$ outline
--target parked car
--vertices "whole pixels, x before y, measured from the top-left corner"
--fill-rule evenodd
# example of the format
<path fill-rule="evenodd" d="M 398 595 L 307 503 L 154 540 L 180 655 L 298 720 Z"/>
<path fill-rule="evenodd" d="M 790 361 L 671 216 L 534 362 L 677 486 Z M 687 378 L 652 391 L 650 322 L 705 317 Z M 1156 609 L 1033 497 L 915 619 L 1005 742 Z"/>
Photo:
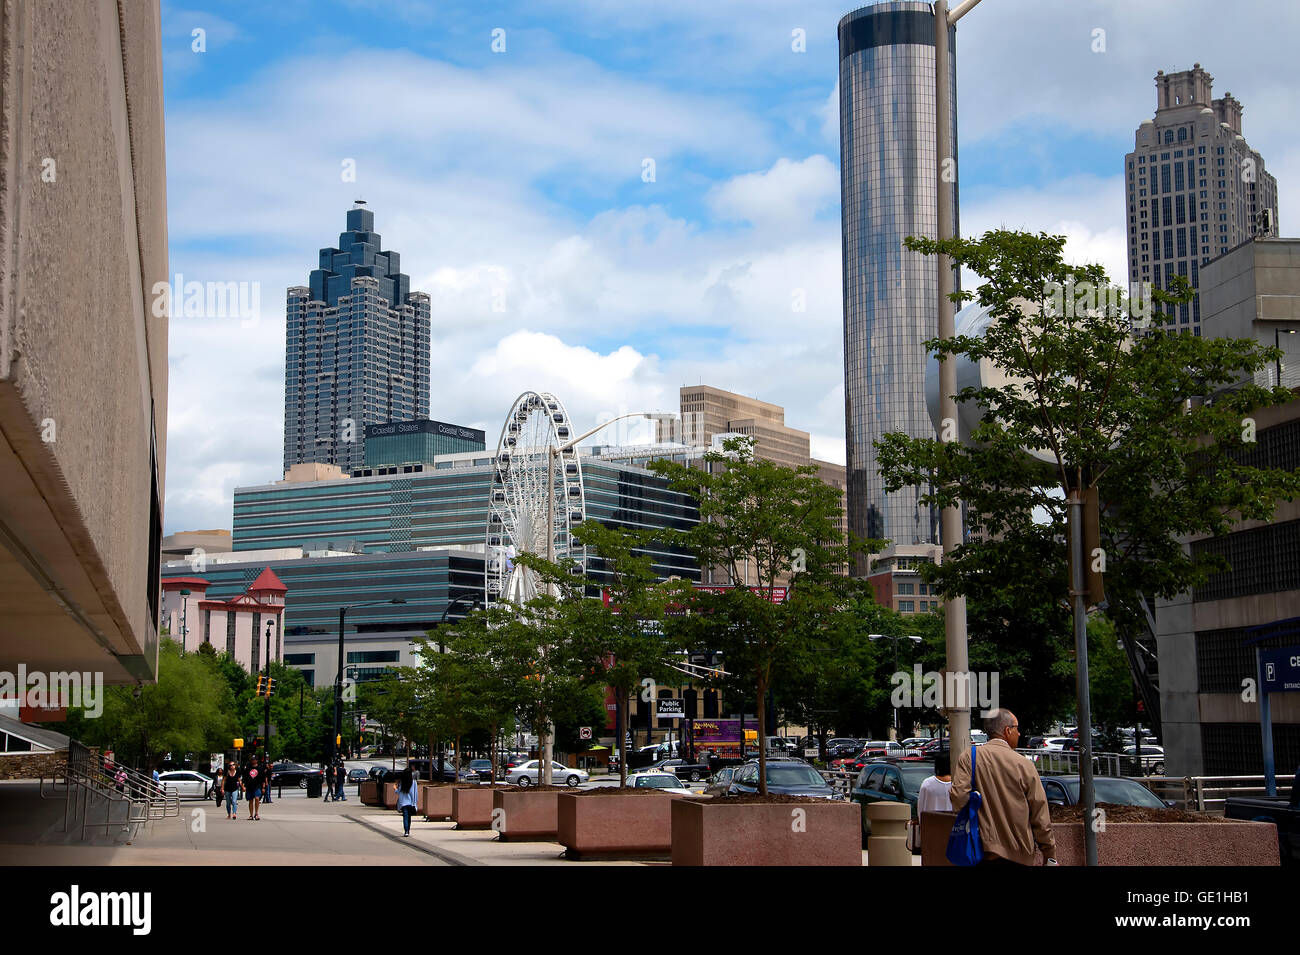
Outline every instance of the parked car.
<path fill-rule="evenodd" d="M 834 759 L 855 756 L 862 748 L 859 740 L 855 738 L 832 738 L 827 741 L 826 747 L 828 759 Z"/>
<path fill-rule="evenodd" d="M 295 786 L 306 789 L 308 778 L 322 776 L 322 770 L 308 765 L 286 761 L 272 765 L 271 770 L 270 785 L 275 786 Z"/>
<path fill-rule="evenodd" d="M 1281 865 L 1288 866 L 1300 864 L 1300 773 L 1298 773 L 1289 800 L 1281 798 L 1227 796 L 1224 818 L 1274 823 L 1277 829 Z"/>
<path fill-rule="evenodd" d="M 1155 745 L 1149 745 L 1144 742 L 1141 748 L 1141 768 L 1146 774 L 1163 776 L 1165 772 L 1165 758 L 1163 748 Z M 1125 757 L 1125 772 L 1138 770 L 1138 756 L 1136 746 L 1128 745 L 1121 749 L 1121 755 Z"/>
<path fill-rule="evenodd" d="M 528 760 L 507 773 L 506 781 L 511 784 L 525 787 L 540 783 L 541 760 Z M 576 787 L 590 778 L 584 770 L 566 767 L 556 761 L 552 761 L 552 785 L 562 782 L 571 787 Z"/>
<path fill-rule="evenodd" d="M 1154 808 L 1169 808 L 1174 804 L 1161 799 L 1136 780 L 1124 777 L 1096 776 L 1094 782 L 1096 802 Z M 1042 781 L 1049 804 L 1064 805 L 1076 805 L 1079 800 L 1080 777 L 1076 775 L 1043 777 Z"/>
<path fill-rule="evenodd" d="M 709 781 L 704 791 L 705 794 L 716 796 L 724 795 L 728 792 L 732 778 L 739 767 L 729 766 L 719 770 Z"/>
<path fill-rule="evenodd" d="M 767 748 L 769 752 L 775 752 L 783 754 L 794 754 L 798 749 L 798 742 L 792 739 L 776 736 L 767 736 Z"/>
<path fill-rule="evenodd" d="M 837 799 L 841 798 L 819 773 L 810 766 L 798 762 L 772 761 L 766 767 L 767 793 L 777 795 L 808 796 L 826 799 Z M 759 792 L 759 763 L 749 762 L 737 768 L 732 778 L 728 791 L 730 795 L 753 794 Z"/>
<path fill-rule="evenodd" d="M 489 782 L 493 779 L 492 767 L 492 763 L 490 759 L 476 759 L 471 760 L 467 768 L 467 772 L 472 775 L 480 781 Z"/>
<path fill-rule="evenodd" d="M 876 760 L 863 766 L 851 790 L 850 799 L 862 806 L 862 828 L 864 836 L 870 835 L 870 825 L 866 813 L 866 806 L 876 802 L 895 802 L 909 805 L 913 820 L 917 815 L 917 799 L 921 783 L 934 773 L 934 763 L 928 760 L 912 761 L 888 761 Z"/>
<path fill-rule="evenodd" d="M 628 788 L 654 789 L 679 792 L 688 792 L 692 791 L 677 776 L 671 773 L 658 771 L 641 771 L 628 775 L 627 780 Z"/>
<path fill-rule="evenodd" d="M 666 772 L 674 774 L 680 779 L 688 779 L 693 782 L 708 778 L 710 774 L 710 767 L 703 763 L 693 763 L 684 759 L 673 758 L 664 759 L 652 764 L 646 769 L 658 772 Z"/>
<path fill-rule="evenodd" d="M 168 795 L 174 795 L 185 798 L 197 798 L 208 799 L 211 793 L 213 784 L 213 779 L 197 771 L 181 770 L 160 773 L 159 782 L 164 793 Z"/>

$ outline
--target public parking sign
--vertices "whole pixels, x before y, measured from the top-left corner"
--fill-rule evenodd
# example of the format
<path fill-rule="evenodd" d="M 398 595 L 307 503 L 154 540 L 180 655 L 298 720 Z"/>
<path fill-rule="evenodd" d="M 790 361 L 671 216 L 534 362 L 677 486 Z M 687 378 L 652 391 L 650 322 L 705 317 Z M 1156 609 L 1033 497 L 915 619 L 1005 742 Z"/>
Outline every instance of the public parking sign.
<path fill-rule="evenodd" d="M 684 716 L 683 701 L 677 698 L 671 699 L 656 699 L 656 714 L 658 718 L 680 718 Z"/>
<path fill-rule="evenodd" d="M 1263 683 L 1261 688 L 1263 692 L 1287 692 L 1300 691 L 1300 647 L 1261 650 L 1261 662 L 1263 674 Z"/>

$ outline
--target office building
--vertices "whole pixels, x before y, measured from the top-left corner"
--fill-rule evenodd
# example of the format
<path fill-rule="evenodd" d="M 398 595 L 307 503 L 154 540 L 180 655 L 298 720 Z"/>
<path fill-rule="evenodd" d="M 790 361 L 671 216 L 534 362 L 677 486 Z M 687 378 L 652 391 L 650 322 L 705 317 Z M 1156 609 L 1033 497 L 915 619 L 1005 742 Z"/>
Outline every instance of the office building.
<path fill-rule="evenodd" d="M 289 287 L 286 302 L 286 366 L 284 471 L 299 463 L 316 462 L 336 465 L 346 473 L 364 467 L 366 428 L 374 425 L 429 417 L 430 301 L 427 294 L 409 290 L 409 276 L 401 272 L 399 254 L 382 250 L 380 236 L 374 230 L 374 214 L 360 204 L 346 213 L 347 230 L 339 235 L 339 246 L 320 249 L 319 267 L 311 272 L 308 287 Z"/>
<path fill-rule="evenodd" d="M 887 494 L 877 467 L 874 443 L 891 431 L 928 439 L 936 434 L 926 411 L 924 388 L 927 353 L 922 343 L 938 335 L 936 259 L 904 249 L 906 236 L 937 238 L 937 186 L 934 17 L 930 3 L 896 0 L 857 9 L 839 21 L 839 52 L 847 509 L 850 534 L 860 538 L 886 539 L 903 545 L 938 541 L 938 514 L 919 502 L 923 488 L 911 487 Z M 957 140 L 955 32 L 951 30 L 950 51 L 954 154 Z M 944 166 L 957 220 L 957 156 Z M 856 575 L 868 572 L 864 558 L 853 562 Z"/>
<path fill-rule="evenodd" d="M 1200 270 L 1207 262 L 1255 236 L 1278 236 L 1277 180 L 1265 170 L 1264 159 L 1242 136 L 1242 104 L 1228 92 L 1219 99 L 1212 98 L 1212 78 L 1197 62 L 1190 71 L 1156 74 L 1157 106 L 1154 118 L 1142 120 L 1135 133 L 1135 149 L 1125 157 L 1129 283 L 1132 294 L 1144 283 L 1167 290 L 1172 276 L 1186 276 L 1193 288 L 1201 288 Z M 1202 296 L 1181 307 L 1162 328 L 1201 334 Z"/>
<path fill-rule="evenodd" d="M 244 665 L 256 649 L 265 657 L 265 645 L 247 644 L 249 620 L 233 620 L 226 612 L 268 612 L 252 606 L 244 596 L 265 587 L 264 575 L 271 574 L 285 590 L 280 609 L 284 616 L 282 645 L 278 633 L 271 651 L 286 664 L 302 671 L 309 686 L 332 685 L 337 671 L 339 609 L 351 606 L 345 617 L 345 676 L 359 682 L 378 678 L 395 666 L 412 666 L 417 662 L 412 641 L 438 626 L 443 617 L 452 622 L 463 617 L 484 591 L 483 553 L 477 552 L 461 548 L 438 548 L 400 553 L 344 554 L 329 551 L 319 555 L 292 548 L 272 560 L 257 551 L 244 561 L 223 558 L 209 564 L 200 582 L 207 585 L 196 615 L 194 596 L 189 596 L 188 614 L 191 646 L 206 639 L 219 651 L 229 651 L 234 627 L 235 657 Z M 187 562 L 177 562 L 164 567 L 164 586 L 170 594 L 185 588 L 197 593 L 196 578 Z M 387 603 L 395 597 L 405 601 L 401 604 Z M 470 598 L 451 607 L 452 600 Z"/>
<path fill-rule="evenodd" d="M 1240 521 L 1222 538 L 1193 537 L 1184 543 L 1191 553 L 1222 556 L 1232 567 L 1176 598 L 1157 601 L 1156 616 L 1162 734 L 1168 775 L 1256 775 L 1263 772 L 1259 702 L 1243 692 L 1247 681 L 1256 681 L 1256 651 L 1300 646 L 1300 501 L 1282 501 L 1268 521 Z M 1267 238 L 1250 241 L 1202 267 L 1203 336 L 1257 339 L 1260 344 L 1289 343 L 1300 330 L 1300 239 Z M 1255 441 L 1241 457 L 1242 464 L 1287 469 L 1300 468 L 1300 400 L 1255 412 Z M 1290 776 L 1300 764 L 1300 694 L 1280 692 L 1270 695 L 1274 753 L 1279 776 Z M 1281 371 L 1283 384 L 1296 392 L 1300 377 L 1283 363 L 1261 370 L 1255 383 L 1272 387 Z"/>
<path fill-rule="evenodd" d="M 480 430 L 438 421 L 416 420 L 372 425 L 367 428 L 364 455 L 364 467 L 353 476 L 370 476 L 374 474 L 411 473 L 403 470 L 384 470 L 417 464 L 430 464 L 440 455 L 485 451 L 486 434 Z"/>
<path fill-rule="evenodd" d="M 156 680 L 168 398 L 168 366 L 169 274 L 160 21 L 158 3 L 5 3 L 0 13 L 0 220 L 0 543 L 0 671 L 93 672 L 110 684 L 134 684 Z"/>
<path fill-rule="evenodd" d="M 209 593 L 213 586 L 206 576 L 164 576 L 162 581 L 164 626 L 172 639 L 181 644 L 184 652 L 196 652 L 203 643 L 208 643 L 219 653 L 225 653 L 251 673 L 263 670 L 269 661 L 281 662 L 285 619 L 287 588 L 269 566 L 264 566 L 260 573 L 240 592 L 222 597 Z"/>
<path fill-rule="evenodd" d="M 877 603 L 903 614 L 924 613 L 941 610 L 942 600 L 936 595 L 937 585 L 934 589 L 922 579 L 919 568 L 923 564 L 937 564 L 942 562 L 942 547 L 937 544 L 891 545 L 883 551 L 870 556 L 868 582 L 871 586 Z"/>

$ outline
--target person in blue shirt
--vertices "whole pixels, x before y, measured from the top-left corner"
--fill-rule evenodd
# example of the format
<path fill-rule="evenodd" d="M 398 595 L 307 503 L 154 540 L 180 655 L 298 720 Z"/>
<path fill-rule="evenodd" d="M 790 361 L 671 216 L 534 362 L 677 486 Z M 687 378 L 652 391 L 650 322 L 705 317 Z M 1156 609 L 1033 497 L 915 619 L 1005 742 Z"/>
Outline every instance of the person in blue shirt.
<path fill-rule="evenodd" d="M 410 837 L 411 816 L 418 803 L 418 787 L 415 781 L 415 775 L 408 763 L 407 767 L 402 771 L 397 782 L 397 808 L 403 813 L 404 836 Z"/>

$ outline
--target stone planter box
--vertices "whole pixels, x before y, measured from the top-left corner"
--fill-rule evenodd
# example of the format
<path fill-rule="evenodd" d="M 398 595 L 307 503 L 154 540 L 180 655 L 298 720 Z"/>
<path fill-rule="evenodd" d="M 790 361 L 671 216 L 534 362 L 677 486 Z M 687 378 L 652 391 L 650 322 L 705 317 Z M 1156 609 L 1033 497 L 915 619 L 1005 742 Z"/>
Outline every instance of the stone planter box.
<path fill-rule="evenodd" d="M 381 799 L 379 791 L 379 784 L 374 781 L 364 781 L 359 784 L 359 797 L 363 805 L 367 805 L 376 806 L 381 805 Z"/>
<path fill-rule="evenodd" d="M 564 846 L 568 858 L 607 857 L 629 858 L 666 857 L 671 853 L 672 805 L 686 797 L 660 792 L 611 795 L 582 796 L 566 793 L 557 793 L 557 841 Z"/>
<path fill-rule="evenodd" d="M 1104 831 L 1097 833 L 1098 864 L 1102 866 L 1280 866 L 1279 847 L 1276 828 L 1274 824 L 1234 820 L 1226 822 L 1189 823 L 1108 823 Z M 1082 822 L 1052 823 L 1059 865 L 1084 866 L 1085 855 Z"/>
<path fill-rule="evenodd" d="M 1104 866 L 1280 866 L 1276 827 L 1268 823 L 1231 821 L 1198 823 L 1174 822 L 1113 822 L 1097 835 L 1098 864 Z M 955 813 L 927 813 L 922 818 L 922 865 L 949 865 L 944 854 Z M 1054 822 L 1052 827 L 1059 865 L 1082 866 L 1085 858 L 1082 822 Z M 1041 855 L 1034 864 L 1042 865 Z"/>
<path fill-rule="evenodd" d="M 425 782 L 421 784 L 419 794 L 418 813 L 424 816 L 428 821 L 440 821 L 452 819 L 453 803 L 453 791 L 459 788 L 474 788 L 475 784 L 453 785 L 436 785 Z"/>
<path fill-rule="evenodd" d="M 472 786 L 452 789 L 452 805 L 451 818 L 456 824 L 456 829 L 467 830 L 485 830 L 491 828 L 492 814 L 495 792 L 499 791 L 486 786 Z"/>
<path fill-rule="evenodd" d="M 395 809 L 397 805 L 397 784 L 393 782 L 383 784 L 383 807 L 387 809 Z"/>
<path fill-rule="evenodd" d="M 861 807 L 855 803 L 824 800 L 805 803 L 732 803 L 728 800 L 703 801 L 675 800 L 671 807 L 671 850 L 673 866 L 766 865 L 799 866 L 861 866 Z"/>
<path fill-rule="evenodd" d="M 497 830 L 501 841 L 554 841 L 558 830 L 558 798 L 562 793 L 558 790 L 498 790 L 493 791 L 493 815 L 498 818 L 492 827 Z"/>

